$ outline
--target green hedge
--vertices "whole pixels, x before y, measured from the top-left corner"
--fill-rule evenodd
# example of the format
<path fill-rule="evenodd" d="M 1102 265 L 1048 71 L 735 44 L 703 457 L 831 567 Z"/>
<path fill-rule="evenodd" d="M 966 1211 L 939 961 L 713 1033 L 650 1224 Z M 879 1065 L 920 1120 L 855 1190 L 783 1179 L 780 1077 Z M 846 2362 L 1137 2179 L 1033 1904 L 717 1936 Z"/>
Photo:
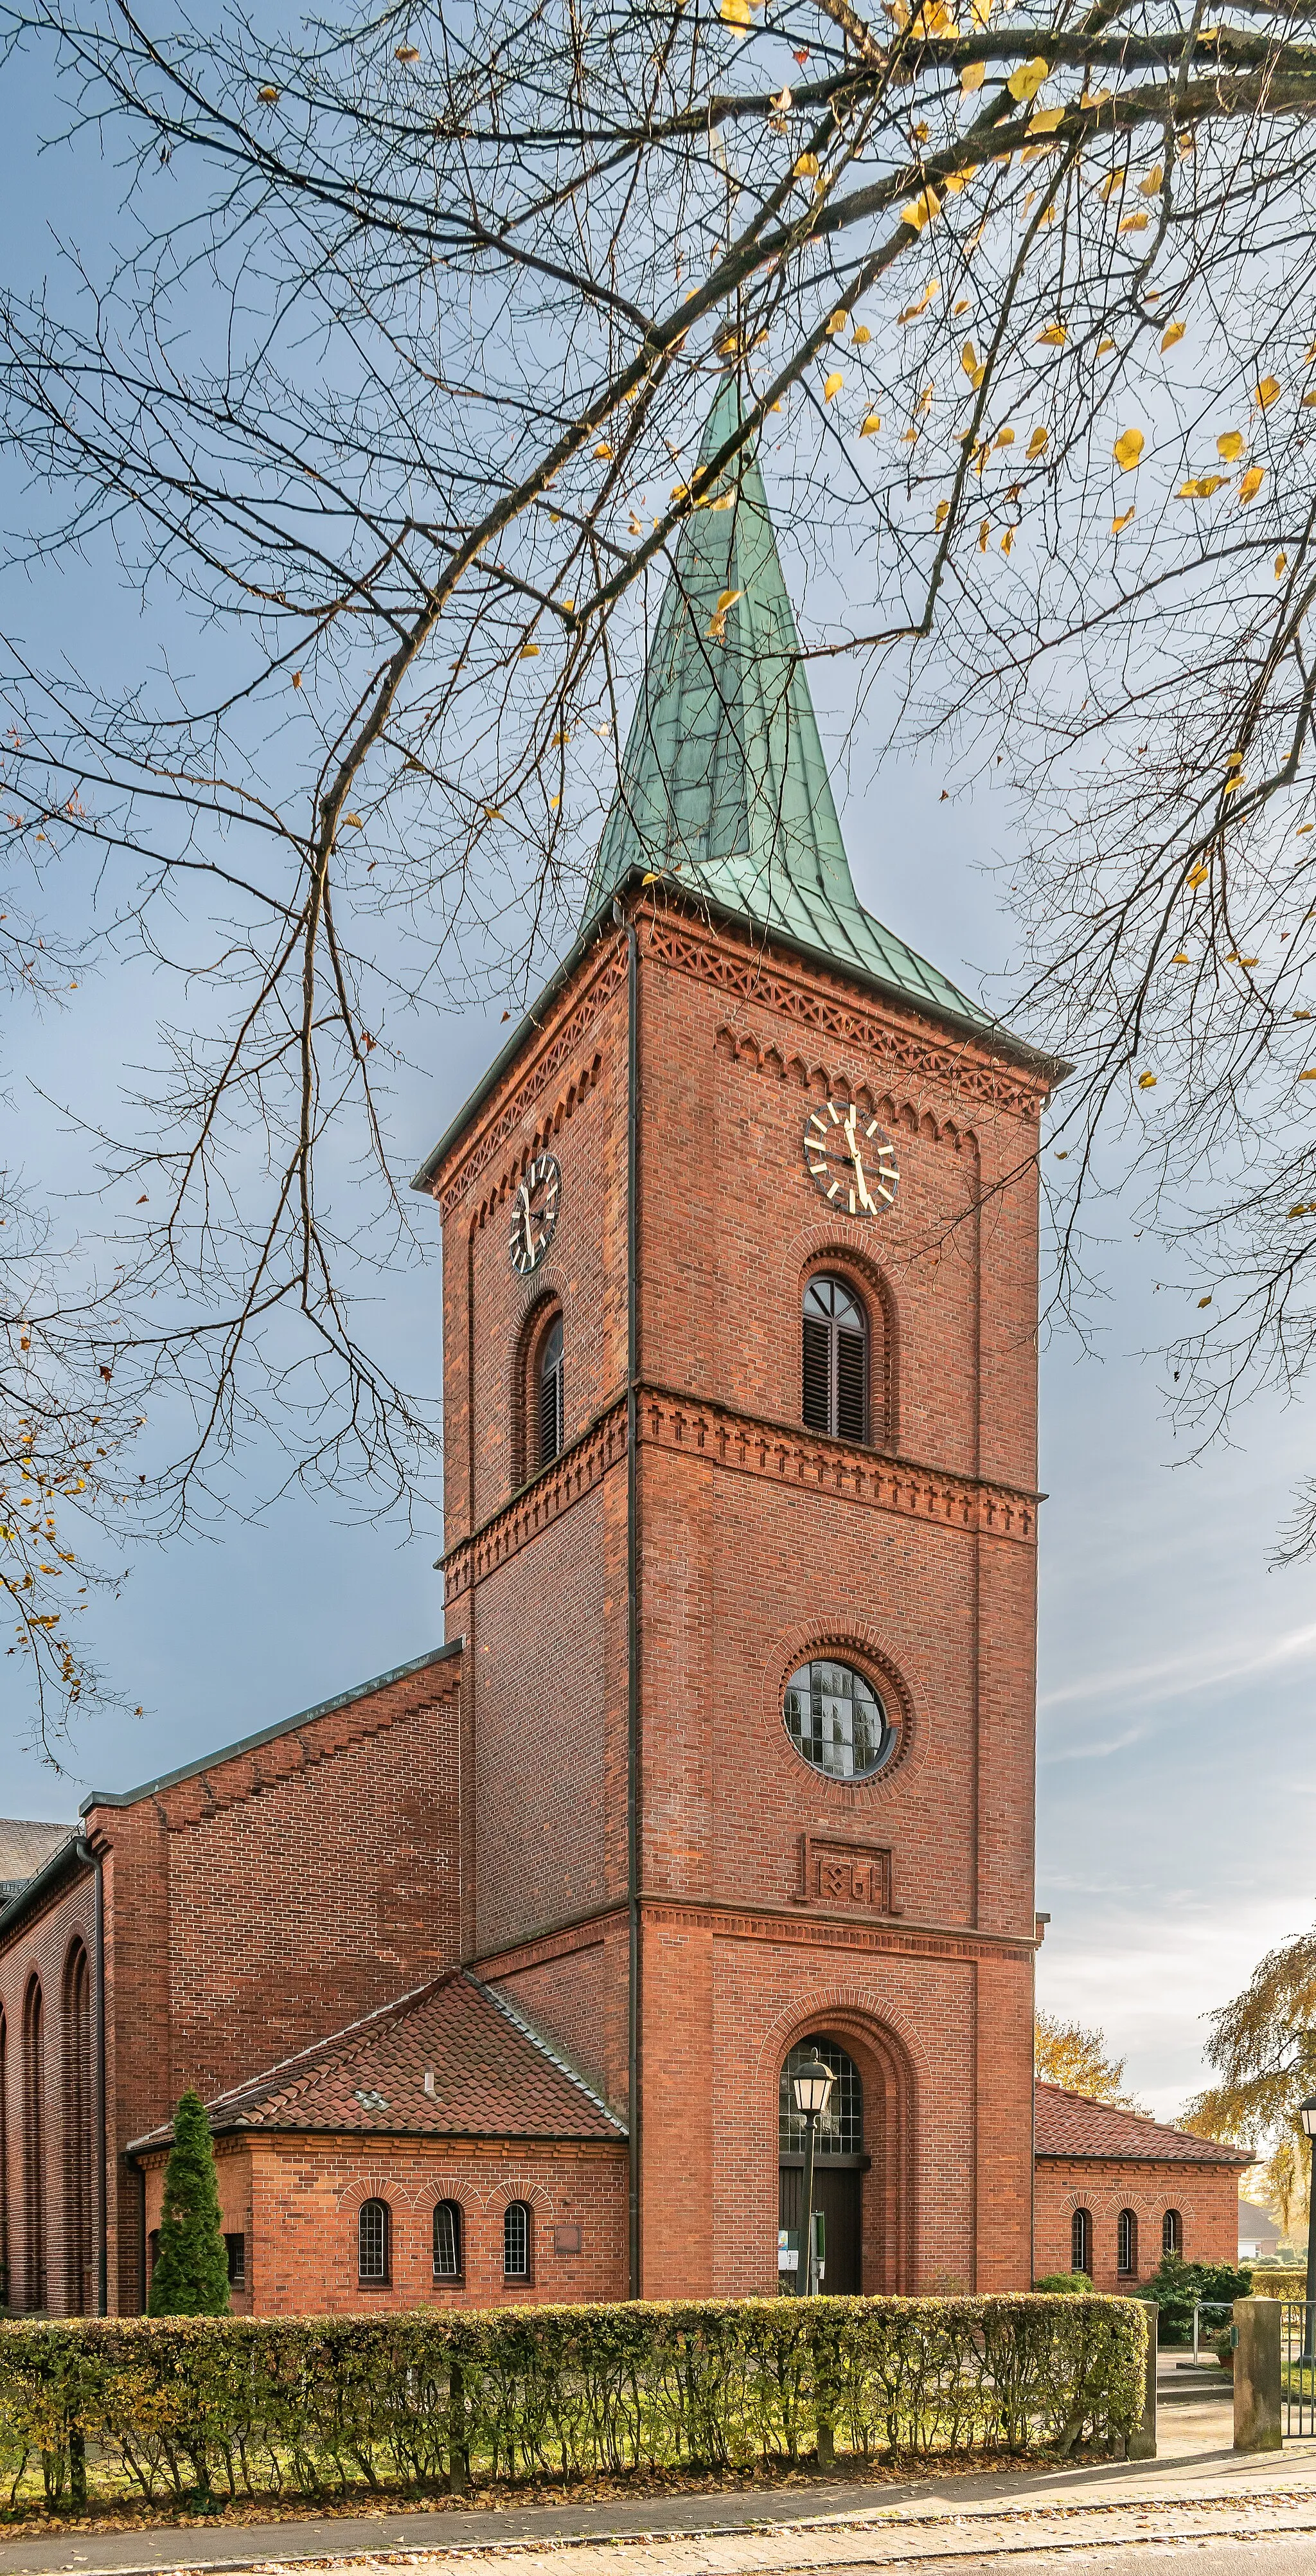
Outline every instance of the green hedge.
<path fill-rule="evenodd" d="M 281 2493 L 309 2498 L 363 2491 L 687 2467 L 748 2467 L 846 2451 L 866 2458 L 1122 2445 L 1141 2415 L 1147 2316 L 1136 2303 L 1102 2296 L 766 2300 L 391 2314 L 303 2319 L 186 2318 L 12 2323 L 0 2328 L 0 2454 L 11 2511 L 40 2495 L 52 2510 L 128 2495 L 153 2504 Z"/>

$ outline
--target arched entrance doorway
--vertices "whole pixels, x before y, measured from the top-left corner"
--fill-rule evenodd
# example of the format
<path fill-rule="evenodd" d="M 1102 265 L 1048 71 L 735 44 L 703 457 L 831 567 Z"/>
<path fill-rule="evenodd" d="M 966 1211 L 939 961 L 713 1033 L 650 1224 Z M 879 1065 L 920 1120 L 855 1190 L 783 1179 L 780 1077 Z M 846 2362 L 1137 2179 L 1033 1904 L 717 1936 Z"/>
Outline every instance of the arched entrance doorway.
<path fill-rule="evenodd" d="M 781 2069 L 779 2111 L 779 2227 L 803 2243 L 803 2183 L 805 2124 L 797 2112 L 790 2083 L 796 2066 L 817 2054 L 831 2067 L 835 2078 L 827 2112 L 818 2124 L 815 2152 L 814 2208 L 823 2213 L 826 2245 L 824 2288 L 829 2295 L 857 2294 L 861 2289 L 861 2177 L 872 2161 L 864 2147 L 863 2084 L 857 2065 L 841 2044 L 824 2032 L 806 2035 L 789 2052 Z M 798 2276 L 791 2271 L 781 2276 L 783 2288 L 796 2288 Z"/>

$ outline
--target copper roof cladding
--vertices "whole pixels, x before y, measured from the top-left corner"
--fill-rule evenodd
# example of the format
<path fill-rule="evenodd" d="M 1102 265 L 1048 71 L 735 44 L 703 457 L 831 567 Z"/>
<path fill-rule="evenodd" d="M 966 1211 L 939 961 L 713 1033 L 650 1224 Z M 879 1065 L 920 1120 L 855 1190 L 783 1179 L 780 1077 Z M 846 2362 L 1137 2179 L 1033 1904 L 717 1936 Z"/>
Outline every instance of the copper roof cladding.
<path fill-rule="evenodd" d="M 1256 2161 L 1252 2151 L 1204 2138 L 1103 2101 L 1041 2081 L 1036 2082 L 1035 2154 L 1040 2157 L 1101 2161 L 1214 2164 L 1244 2167 Z"/>
<path fill-rule="evenodd" d="M 454 1970 L 207 2103 L 213 2133 L 253 2132 L 622 2140 L 625 2125 L 569 2062 L 507 2001 L 464 1970 Z M 129 2152 L 169 2142 L 173 2128 L 166 2122 L 132 2144 Z M 424 2090 L 427 2071 L 433 2076 L 433 2093 Z"/>

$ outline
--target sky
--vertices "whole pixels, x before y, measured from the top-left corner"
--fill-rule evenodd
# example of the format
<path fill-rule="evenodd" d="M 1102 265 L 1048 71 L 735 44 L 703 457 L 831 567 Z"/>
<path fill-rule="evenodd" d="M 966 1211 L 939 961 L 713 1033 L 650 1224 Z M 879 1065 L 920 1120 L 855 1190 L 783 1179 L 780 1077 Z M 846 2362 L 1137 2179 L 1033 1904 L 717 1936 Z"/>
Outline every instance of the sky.
<path fill-rule="evenodd" d="M 1151 1349 L 1168 1327 L 1154 1253 L 1111 1208 L 1095 1337 L 1084 1347 L 1064 1328 L 1047 1335 L 1041 1354 L 1042 1477 L 1037 1904 L 1052 1916 L 1037 1968 L 1040 2001 L 1102 2028 L 1141 2101 L 1170 2117 L 1203 2080 L 1204 2015 L 1239 1989 L 1264 1949 L 1311 1924 L 1315 1782 L 1310 1717 L 1316 1673 L 1316 1563 L 1275 1572 L 1270 1561 L 1294 1484 L 1312 1462 L 1315 1402 L 1257 1401 L 1233 1423 L 1231 1441 L 1194 1464 L 1177 1450 Z M 0 1810 L 69 1821 L 90 1788 L 125 1788 L 422 1653 L 442 1638 L 438 1524 L 431 1515 L 414 1534 L 352 1522 L 331 1500 L 295 1494 L 253 1520 L 237 1505 L 202 1537 L 138 1555 L 116 1600 L 96 1600 L 86 1622 L 100 1661 L 139 1719 L 112 1713 L 83 1721 L 59 1778 L 22 1747 L 25 1713 L 1 1665 Z M 878 916 L 970 991 L 1009 964 L 1011 929 L 1001 901 L 1014 821 L 1007 797 L 986 785 L 944 801 L 936 745 L 918 760 L 888 751 L 879 730 L 862 728 L 834 782 L 859 894 Z M 107 1091 L 128 1077 L 158 995 L 144 966 L 89 976 L 58 1032 L 59 1087 L 69 1098 Z M 398 1076 L 399 1162 L 415 1168 L 505 1035 L 497 1005 L 432 1022 L 416 1069 Z M 375 1340 L 402 1379 L 432 1396 L 440 1384 L 438 1212 L 420 1211 L 434 1257 L 380 1288 Z M 88 1185 L 82 1147 L 37 1110 L 32 1082 L 51 1067 L 51 1034 L 11 1020 L 3 1053 L 23 1131 L 57 1192 Z M 0 183 L 0 223 L 32 253 L 44 182 L 16 148 Z M 85 614 L 108 620 L 120 612 L 109 596 L 85 599 Z M 104 179 L 82 178 L 90 220 Z M 10 134 L 37 129 L 11 106 Z"/>

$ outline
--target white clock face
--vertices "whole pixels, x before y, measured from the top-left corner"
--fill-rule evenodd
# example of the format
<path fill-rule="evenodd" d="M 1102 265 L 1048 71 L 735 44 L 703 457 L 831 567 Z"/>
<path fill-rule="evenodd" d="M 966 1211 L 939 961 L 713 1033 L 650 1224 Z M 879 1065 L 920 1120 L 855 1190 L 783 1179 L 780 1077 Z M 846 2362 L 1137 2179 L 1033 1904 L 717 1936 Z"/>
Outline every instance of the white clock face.
<path fill-rule="evenodd" d="M 866 1118 L 850 1102 L 829 1100 L 823 1108 L 811 1111 L 804 1124 L 805 1164 L 821 1196 L 833 1207 L 853 1215 L 875 1217 L 893 1205 L 900 1182 L 894 1142 L 875 1118 Z"/>
<path fill-rule="evenodd" d="M 531 1162 L 515 1194 L 510 1239 L 511 1262 L 518 1275 L 527 1276 L 537 1268 L 548 1248 L 555 1228 L 561 1196 L 561 1174 L 559 1164 L 551 1154 L 541 1153 Z"/>

